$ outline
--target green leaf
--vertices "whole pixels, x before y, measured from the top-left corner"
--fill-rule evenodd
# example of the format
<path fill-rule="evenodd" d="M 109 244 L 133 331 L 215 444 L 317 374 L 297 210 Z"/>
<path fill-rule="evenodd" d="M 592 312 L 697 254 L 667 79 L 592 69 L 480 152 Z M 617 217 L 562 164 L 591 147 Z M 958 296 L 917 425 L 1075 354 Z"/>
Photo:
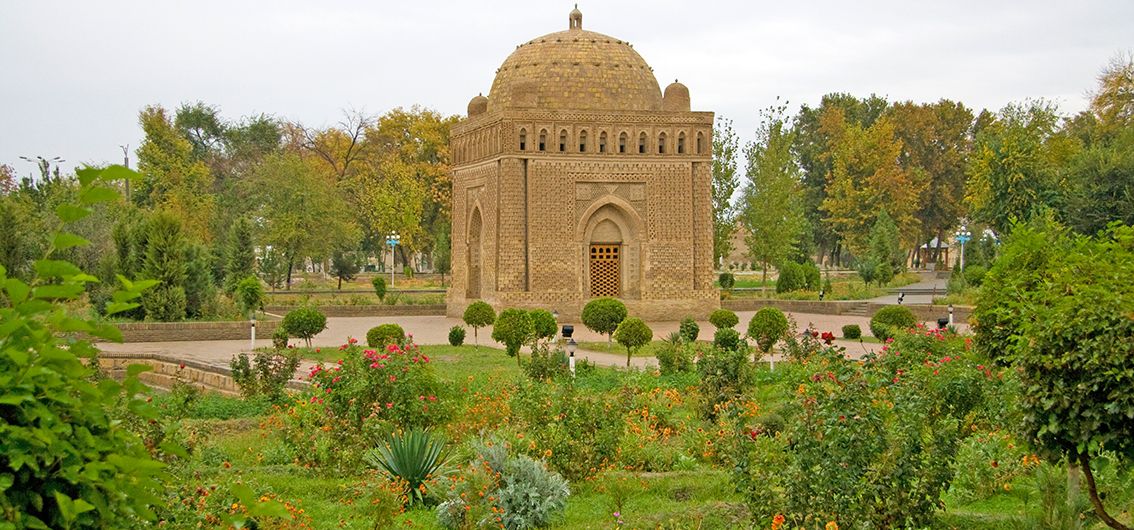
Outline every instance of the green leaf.
<path fill-rule="evenodd" d="M 63 250 L 78 246 L 85 246 L 90 244 L 90 241 L 75 234 L 60 232 L 62 233 L 56 233 L 52 245 L 57 250 Z"/>
<path fill-rule="evenodd" d="M 18 304 L 27 299 L 31 289 L 27 284 L 15 278 L 4 281 L 4 286 L 10 300 L 13 305 Z"/>
<path fill-rule="evenodd" d="M 84 186 L 88 186 L 98 178 L 101 171 L 100 169 L 89 167 L 78 168 L 75 171 L 81 185 Z"/>
<path fill-rule="evenodd" d="M 54 497 L 59 507 L 61 515 L 64 521 L 69 523 L 75 519 L 77 515 L 77 512 L 73 502 L 69 497 L 57 491 L 54 493 Z"/>
<path fill-rule="evenodd" d="M 90 335 L 110 341 L 119 343 L 123 342 L 123 335 L 120 329 L 116 326 L 112 324 L 108 324 L 99 326 L 88 332 Z"/>
<path fill-rule="evenodd" d="M 78 267 L 66 261 L 42 259 L 35 262 L 34 267 L 37 275 L 46 278 L 61 278 L 83 273 Z"/>
<path fill-rule="evenodd" d="M 116 164 L 104 168 L 98 178 L 105 182 L 127 180 L 141 180 L 141 175 L 137 172 L 121 165 Z"/>
<path fill-rule="evenodd" d="M 80 195 L 79 199 L 82 204 L 89 205 L 115 200 L 119 197 L 118 191 L 112 188 L 98 186 L 85 189 Z"/>
<path fill-rule="evenodd" d="M 106 305 L 105 314 L 109 316 L 133 309 L 141 305 L 137 303 L 121 302 L 111 302 Z"/>
<path fill-rule="evenodd" d="M 85 217 L 92 213 L 90 209 L 70 204 L 62 204 L 56 207 L 56 215 L 65 223 L 72 223 Z"/>
<path fill-rule="evenodd" d="M 0 476 L 0 493 L 8 490 L 14 483 L 14 476 L 9 473 L 2 473 Z"/>
<path fill-rule="evenodd" d="M 81 284 L 60 284 L 58 285 L 48 285 L 37 287 L 33 290 L 33 296 L 38 299 L 46 300 L 59 299 L 70 299 L 78 297 L 84 290 Z"/>
<path fill-rule="evenodd" d="M 0 395 L 0 405 L 18 405 L 26 401 L 32 401 L 31 396 L 26 395 L 8 394 Z"/>

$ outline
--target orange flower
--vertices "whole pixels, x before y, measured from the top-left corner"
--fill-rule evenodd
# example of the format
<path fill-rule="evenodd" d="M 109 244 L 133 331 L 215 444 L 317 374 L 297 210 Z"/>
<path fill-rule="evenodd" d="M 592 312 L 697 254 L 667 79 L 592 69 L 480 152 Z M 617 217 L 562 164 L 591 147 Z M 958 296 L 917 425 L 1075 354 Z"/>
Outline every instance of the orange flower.
<path fill-rule="evenodd" d="M 772 530 L 781 530 L 785 521 L 785 517 L 781 514 L 777 514 L 773 519 L 772 526 Z"/>
<path fill-rule="evenodd" d="M 838 524 L 834 521 L 829 521 L 825 526 L 825 530 L 839 530 L 839 528 Z"/>

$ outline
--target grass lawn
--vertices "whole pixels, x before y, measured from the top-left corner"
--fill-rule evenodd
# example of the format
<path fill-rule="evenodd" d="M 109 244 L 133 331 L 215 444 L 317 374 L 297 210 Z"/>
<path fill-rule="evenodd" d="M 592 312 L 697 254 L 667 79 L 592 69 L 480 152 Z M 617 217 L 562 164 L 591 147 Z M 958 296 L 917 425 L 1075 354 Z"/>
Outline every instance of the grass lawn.
<path fill-rule="evenodd" d="M 598 352 L 626 356 L 626 348 L 617 342 L 610 343 L 605 341 L 586 341 L 578 343 L 578 349 Z M 658 340 L 654 340 L 633 352 L 632 357 L 654 357 L 658 349 L 664 345 L 666 341 Z M 711 341 L 698 340 L 697 343 L 707 345 L 711 345 Z"/>

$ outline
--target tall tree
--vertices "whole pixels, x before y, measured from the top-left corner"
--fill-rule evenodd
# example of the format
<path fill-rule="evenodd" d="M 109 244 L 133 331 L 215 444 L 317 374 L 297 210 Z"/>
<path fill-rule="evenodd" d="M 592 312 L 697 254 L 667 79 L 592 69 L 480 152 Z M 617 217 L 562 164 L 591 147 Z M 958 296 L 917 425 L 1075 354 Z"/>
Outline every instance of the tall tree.
<path fill-rule="evenodd" d="M 255 247 L 253 239 L 253 223 L 246 217 L 238 217 L 230 228 L 224 248 L 223 262 L 224 286 L 225 290 L 230 293 L 234 291 L 238 282 L 243 279 L 254 274 L 255 270 Z"/>
<path fill-rule="evenodd" d="M 1096 116 L 1104 134 L 1109 135 L 1119 134 L 1122 130 L 1134 126 L 1134 52 L 1126 52 L 1113 58 L 1110 63 L 1099 75 L 1099 85 L 1092 95 L 1090 106 L 1091 112 Z"/>
<path fill-rule="evenodd" d="M 801 200 L 800 170 L 791 150 L 795 135 L 789 118 L 785 117 L 786 104 L 774 106 L 762 112 L 763 117 L 754 141 L 745 147 L 747 182 L 744 189 L 740 217 L 747 234 L 745 240 L 752 259 L 762 264 L 762 280 L 766 281 L 769 264 L 779 268 L 796 249 L 806 221 Z"/>
<path fill-rule="evenodd" d="M 739 185 L 737 173 L 737 155 L 739 148 L 739 140 L 733 129 L 732 121 L 725 118 L 718 118 L 715 128 L 712 147 L 713 153 L 711 194 L 713 225 L 713 239 L 714 265 L 721 265 L 723 260 L 731 251 L 731 238 L 735 230 L 736 215 L 732 202 L 732 196 Z"/>
<path fill-rule="evenodd" d="M 923 188 L 901 164 L 899 159 L 903 149 L 902 141 L 896 137 L 894 127 L 889 118 L 882 117 L 866 128 L 847 122 L 841 110 L 833 107 L 822 116 L 822 128 L 834 141 L 832 172 L 828 179 L 827 195 L 820 207 L 829 217 L 825 220 L 855 256 L 863 256 L 867 250 L 869 233 L 875 222 L 879 211 L 887 210 L 903 234 L 903 242 L 908 244 L 917 241 L 918 221 L 914 214 L 921 207 L 919 202 Z"/>
<path fill-rule="evenodd" d="M 140 204 L 160 208 L 177 218 L 191 238 L 201 241 L 209 241 L 211 237 L 210 223 L 215 208 L 215 198 L 211 191 L 213 179 L 207 165 L 194 157 L 192 143 L 179 133 L 171 122 L 164 109 L 159 106 L 148 106 L 141 112 L 139 120 L 145 134 L 145 139 L 137 151 L 139 171 L 143 176 L 141 189 L 132 196 Z"/>

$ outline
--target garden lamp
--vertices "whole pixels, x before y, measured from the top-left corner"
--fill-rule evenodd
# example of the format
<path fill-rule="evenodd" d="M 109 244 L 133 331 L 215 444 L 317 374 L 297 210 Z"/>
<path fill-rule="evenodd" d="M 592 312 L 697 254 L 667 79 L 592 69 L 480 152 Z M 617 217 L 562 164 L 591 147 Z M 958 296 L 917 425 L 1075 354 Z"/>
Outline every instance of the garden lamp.
<path fill-rule="evenodd" d="M 948 323 L 950 326 L 954 324 L 954 308 L 952 304 L 948 304 Z"/>

